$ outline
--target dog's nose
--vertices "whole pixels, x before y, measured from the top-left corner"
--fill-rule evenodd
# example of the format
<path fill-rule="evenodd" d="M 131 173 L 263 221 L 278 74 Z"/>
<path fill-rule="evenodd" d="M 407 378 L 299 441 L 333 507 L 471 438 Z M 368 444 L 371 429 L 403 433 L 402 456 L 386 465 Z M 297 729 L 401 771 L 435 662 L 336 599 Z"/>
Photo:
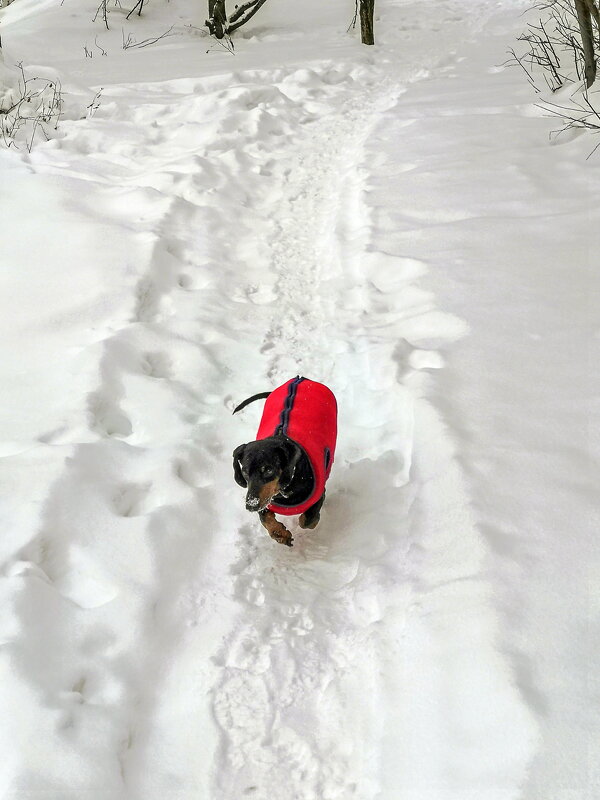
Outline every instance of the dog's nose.
<path fill-rule="evenodd" d="M 256 511 L 258 508 L 260 502 L 258 497 L 246 497 L 246 509 L 250 511 Z"/>

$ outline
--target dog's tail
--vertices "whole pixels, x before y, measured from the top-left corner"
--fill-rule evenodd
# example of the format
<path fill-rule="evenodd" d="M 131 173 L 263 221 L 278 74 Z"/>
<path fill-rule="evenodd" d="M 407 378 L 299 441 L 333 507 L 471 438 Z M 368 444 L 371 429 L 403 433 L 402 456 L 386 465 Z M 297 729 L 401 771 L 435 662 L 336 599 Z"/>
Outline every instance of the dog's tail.
<path fill-rule="evenodd" d="M 270 391 L 266 392 L 259 393 L 245 400 L 236 407 L 232 413 L 234 414 L 241 410 L 249 404 L 259 399 L 266 399 L 271 393 Z"/>

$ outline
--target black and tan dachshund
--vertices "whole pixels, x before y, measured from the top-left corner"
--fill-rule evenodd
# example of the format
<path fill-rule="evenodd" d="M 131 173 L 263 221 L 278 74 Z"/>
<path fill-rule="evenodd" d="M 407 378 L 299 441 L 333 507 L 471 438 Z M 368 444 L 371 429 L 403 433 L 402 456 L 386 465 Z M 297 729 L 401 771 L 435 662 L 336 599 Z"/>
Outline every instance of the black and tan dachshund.
<path fill-rule="evenodd" d="M 274 515 L 298 515 L 301 528 L 314 529 L 320 520 L 320 513 L 325 497 L 325 486 L 333 461 L 337 430 L 337 407 L 333 393 L 322 384 L 298 376 L 272 392 L 261 393 L 246 400 L 235 408 L 234 414 L 253 401 L 267 398 L 256 440 L 239 446 L 233 452 L 234 477 L 237 483 L 247 489 L 246 510 L 258 513 L 262 524 L 274 540 L 291 547 L 293 543 L 292 535 Z"/>

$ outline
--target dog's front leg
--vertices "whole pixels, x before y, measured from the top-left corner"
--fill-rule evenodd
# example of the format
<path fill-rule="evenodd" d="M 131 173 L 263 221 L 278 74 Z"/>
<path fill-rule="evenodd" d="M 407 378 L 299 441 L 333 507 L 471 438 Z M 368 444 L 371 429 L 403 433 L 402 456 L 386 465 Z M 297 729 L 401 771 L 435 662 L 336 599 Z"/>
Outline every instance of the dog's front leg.
<path fill-rule="evenodd" d="M 290 547 L 293 545 L 293 539 L 291 534 L 275 517 L 274 513 L 268 510 L 264 510 L 259 512 L 260 521 L 271 537 L 276 541 Z"/>

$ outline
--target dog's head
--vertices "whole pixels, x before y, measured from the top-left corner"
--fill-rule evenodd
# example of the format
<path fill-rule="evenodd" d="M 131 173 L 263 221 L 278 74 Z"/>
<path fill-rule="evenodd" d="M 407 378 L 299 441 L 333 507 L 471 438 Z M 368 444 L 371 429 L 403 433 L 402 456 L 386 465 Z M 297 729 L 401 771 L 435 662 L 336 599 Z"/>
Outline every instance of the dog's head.
<path fill-rule="evenodd" d="M 277 436 L 237 446 L 233 453 L 234 476 L 237 483 L 247 489 L 246 504 L 247 511 L 263 511 L 277 494 L 285 495 L 294 476 L 295 469 L 301 454 L 300 448 L 292 441 Z"/>

